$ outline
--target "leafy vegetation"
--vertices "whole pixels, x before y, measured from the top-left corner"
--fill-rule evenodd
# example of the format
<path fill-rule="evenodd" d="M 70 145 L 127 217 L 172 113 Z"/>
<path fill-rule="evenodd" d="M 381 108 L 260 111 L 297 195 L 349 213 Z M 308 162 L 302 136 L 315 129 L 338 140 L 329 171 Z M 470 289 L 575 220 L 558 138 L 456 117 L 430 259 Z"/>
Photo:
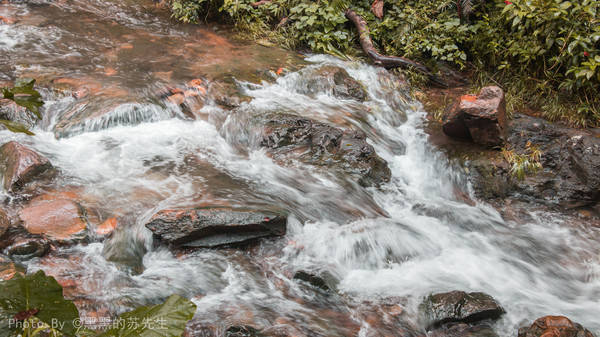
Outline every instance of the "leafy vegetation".
<path fill-rule="evenodd" d="M 479 85 L 499 82 L 505 89 L 510 108 L 521 109 L 527 107 L 542 111 L 543 115 L 552 120 L 562 119 L 581 126 L 600 125 L 600 39 L 600 0 L 433 0 L 429 1 L 407 0 L 385 0 L 383 20 L 377 19 L 370 11 L 370 1 L 328 0 L 282 0 L 262 1 L 260 6 L 252 6 L 254 0 L 172 0 L 171 5 L 174 17 L 186 22 L 216 19 L 234 24 L 240 31 L 255 39 L 268 39 L 287 48 L 309 48 L 313 51 L 340 55 L 355 55 L 358 49 L 355 29 L 344 16 L 343 9 L 350 7 L 367 21 L 373 40 L 381 51 L 391 55 L 402 55 L 425 63 L 435 69 L 439 62 L 445 62 L 459 69 L 470 70 Z"/>
<path fill-rule="evenodd" d="M 506 161 L 511 165 L 510 174 L 519 180 L 523 180 L 526 175 L 534 174 L 542 168 L 542 165 L 540 161 L 542 153 L 540 149 L 534 145 L 528 142 L 526 145 L 526 153 L 520 154 L 514 152 L 514 150 L 503 149 L 502 153 Z"/>
<path fill-rule="evenodd" d="M 78 311 L 74 304 L 63 297 L 62 288 L 53 277 L 47 276 L 41 270 L 36 273 L 24 276 L 17 275 L 11 280 L 0 282 L 0 337 L 69 336 L 86 336 L 109 337 L 135 336 L 148 337 L 153 336 L 174 337 L 183 335 L 186 323 L 194 316 L 196 307 L 191 301 L 176 295 L 171 296 L 162 304 L 151 306 L 144 306 L 118 316 L 109 324 L 96 331 L 83 327 L 80 320 Z"/>
<path fill-rule="evenodd" d="M 42 117 L 39 109 L 44 103 L 39 92 L 34 89 L 35 79 L 30 79 L 26 78 L 17 80 L 13 88 L 6 87 L 2 89 L 3 98 L 14 101 L 16 104 L 25 108 L 37 119 L 41 119 Z M 4 125 L 9 130 L 13 132 L 18 132 L 25 133 L 32 136 L 34 134 L 23 124 L 13 121 L 5 119 L 0 119 L 0 123 Z"/>

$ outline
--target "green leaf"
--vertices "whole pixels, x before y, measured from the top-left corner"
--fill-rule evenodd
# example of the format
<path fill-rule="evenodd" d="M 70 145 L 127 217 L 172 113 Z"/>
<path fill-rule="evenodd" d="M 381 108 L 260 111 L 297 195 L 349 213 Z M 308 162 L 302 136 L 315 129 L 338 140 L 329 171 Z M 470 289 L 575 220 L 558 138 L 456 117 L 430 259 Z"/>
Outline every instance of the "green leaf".
<path fill-rule="evenodd" d="M 12 336 L 11 332 L 14 332 L 15 320 L 15 315 L 31 310 L 37 311 L 34 315 L 36 318 L 68 336 L 74 336 L 76 331 L 74 324 L 76 319 L 79 318 L 78 310 L 72 302 L 64 299 L 63 295 L 62 288 L 54 278 L 45 275 L 43 271 L 38 271 L 37 273 L 23 276 L 17 274 L 13 279 L 6 281 L 0 282 L 0 337 Z"/>
<path fill-rule="evenodd" d="M 42 119 L 39 109 L 44 103 L 39 92 L 34 89 L 35 79 L 24 78 L 16 81 L 14 88 L 3 88 L 3 97 L 12 100 L 17 104 L 24 107 L 33 113 L 38 119 Z"/>
<path fill-rule="evenodd" d="M 163 304 L 141 307 L 121 315 L 113 323 L 113 327 L 99 336 L 104 337 L 112 336 L 116 337 L 179 337 L 183 334 L 186 324 L 193 316 L 196 310 L 196 305 L 192 302 L 184 298 L 177 295 L 172 295 Z"/>
<path fill-rule="evenodd" d="M 29 130 L 26 126 L 20 123 L 13 121 L 0 119 L 0 124 L 4 125 L 7 129 L 13 132 L 20 133 L 24 133 L 28 135 L 35 135 L 34 133 Z"/>

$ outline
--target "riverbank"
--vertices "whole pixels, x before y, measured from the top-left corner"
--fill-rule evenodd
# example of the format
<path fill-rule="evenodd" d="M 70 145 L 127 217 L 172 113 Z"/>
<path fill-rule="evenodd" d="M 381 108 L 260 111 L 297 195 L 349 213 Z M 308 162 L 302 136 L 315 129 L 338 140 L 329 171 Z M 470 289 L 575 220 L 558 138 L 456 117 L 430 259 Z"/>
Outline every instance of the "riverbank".
<path fill-rule="evenodd" d="M 273 43 L 291 49 L 308 49 L 318 53 L 327 53 L 342 57 L 355 57 L 361 55 L 356 29 L 343 14 L 346 9 L 351 9 L 364 19 L 376 46 L 382 54 L 408 57 L 422 63 L 436 73 L 448 67 L 468 72 L 473 86 L 500 85 L 505 90 L 510 106 L 519 110 L 530 109 L 539 112 L 544 118 L 554 121 L 561 120 L 578 127 L 595 126 L 600 120 L 600 98 L 598 94 L 600 80 L 599 9 L 598 2 L 589 0 L 576 4 L 567 1 L 549 2 L 531 4 L 525 1 L 490 1 L 486 2 L 437 0 L 425 3 L 418 1 L 381 1 L 354 3 L 347 1 L 324 1 L 313 3 L 297 1 L 258 1 L 247 0 L 232 2 L 213 0 L 175 0 L 162 3 L 172 10 L 174 17 L 185 22 L 213 21 L 231 22 L 244 37 Z"/>

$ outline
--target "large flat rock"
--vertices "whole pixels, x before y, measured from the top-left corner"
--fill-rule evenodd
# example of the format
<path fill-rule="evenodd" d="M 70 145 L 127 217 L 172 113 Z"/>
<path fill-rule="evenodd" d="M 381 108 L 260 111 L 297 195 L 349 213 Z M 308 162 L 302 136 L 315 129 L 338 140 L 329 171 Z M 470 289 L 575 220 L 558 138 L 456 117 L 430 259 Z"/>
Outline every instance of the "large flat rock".
<path fill-rule="evenodd" d="M 249 211 L 224 208 L 211 209 L 163 210 L 155 214 L 145 226 L 152 231 L 154 237 L 157 241 L 180 247 L 206 247 L 211 248 L 226 245 L 239 244 L 264 237 L 284 235 L 286 230 L 286 217 L 270 212 Z"/>

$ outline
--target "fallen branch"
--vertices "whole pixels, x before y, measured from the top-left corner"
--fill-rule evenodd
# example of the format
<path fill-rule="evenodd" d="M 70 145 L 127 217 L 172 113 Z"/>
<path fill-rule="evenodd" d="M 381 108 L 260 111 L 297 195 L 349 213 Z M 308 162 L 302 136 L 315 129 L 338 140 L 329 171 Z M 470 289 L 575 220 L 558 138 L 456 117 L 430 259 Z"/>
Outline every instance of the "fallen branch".
<path fill-rule="evenodd" d="M 447 86 L 447 84 L 431 72 L 428 68 L 421 64 L 403 57 L 382 55 L 374 47 L 370 36 L 370 32 L 366 22 L 364 19 L 351 9 L 347 9 L 344 14 L 355 26 L 358 30 L 360 43 L 363 50 L 373 61 L 377 65 L 387 68 L 406 67 L 411 67 L 428 76 L 431 81 L 442 86 Z"/>
<path fill-rule="evenodd" d="M 257 8 L 263 5 L 271 2 L 273 0 L 261 0 L 256 2 L 255 2 L 251 4 L 252 7 L 256 9 Z"/>

